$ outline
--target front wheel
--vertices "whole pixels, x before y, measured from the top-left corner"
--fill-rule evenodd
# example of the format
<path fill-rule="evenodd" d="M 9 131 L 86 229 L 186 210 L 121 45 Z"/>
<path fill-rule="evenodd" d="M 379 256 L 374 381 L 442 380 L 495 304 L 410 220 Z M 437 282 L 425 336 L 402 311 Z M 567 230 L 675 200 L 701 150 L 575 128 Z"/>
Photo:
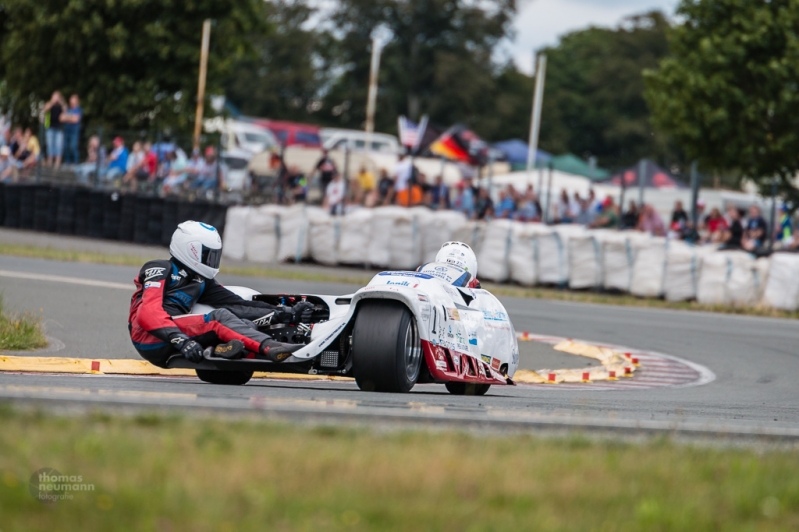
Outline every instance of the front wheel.
<path fill-rule="evenodd" d="M 405 304 L 394 301 L 379 300 L 360 303 L 354 326 L 352 339 L 353 353 L 353 372 L 357 385 L 361 390 L 368 391 L 402 393 L 410 392 L 419 377 L 422 360 L 422 347 L 415 320 Z"/>
<path fill-rule="evenodd" d="M 445 385 L 446 389 L 453 395 L 482 396 L 486 394 L 490 387 L 490 384 L 467 383 L 461 382 L 446 382 Z"/>
<path fill-rule="evenodd" d="M 223 385 L 245 385 L 253 376 L 253 371 L 227 371 L 211 370 L 195 369 L 196 372 L 199 379 L 207 383 Z"/>

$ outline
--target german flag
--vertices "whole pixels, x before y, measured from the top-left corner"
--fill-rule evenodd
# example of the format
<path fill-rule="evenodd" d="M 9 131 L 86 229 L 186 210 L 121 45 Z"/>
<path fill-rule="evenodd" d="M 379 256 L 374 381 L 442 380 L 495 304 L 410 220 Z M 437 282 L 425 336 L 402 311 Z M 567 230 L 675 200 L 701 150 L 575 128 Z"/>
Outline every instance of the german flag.
<path fill-rule="evenodd" d="M 451 128 L 441 135 L 431 144 L 429 149 L 431 153 L 448 159 L 454 161 L 461 162 L 472 165 L 480 165 L 481 161 L 478 153 L 473 154 L 470 149 L 472 143 L 468 138 L 476 136 L 461 125 L 456 125 Z"/>

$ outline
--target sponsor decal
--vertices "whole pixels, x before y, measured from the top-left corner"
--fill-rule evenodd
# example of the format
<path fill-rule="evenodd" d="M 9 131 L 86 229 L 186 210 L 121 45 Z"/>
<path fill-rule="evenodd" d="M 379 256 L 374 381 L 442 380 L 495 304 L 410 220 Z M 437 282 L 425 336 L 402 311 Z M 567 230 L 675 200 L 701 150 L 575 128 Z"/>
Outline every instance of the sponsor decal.
<path fill-rule="evenodd" d="M 418 294 L 417 296 L 418 300 L 423 302 L 427 302 L 429 301 L 427 296 L 422 294 Z M 414 285 L 417 286 L 419 285 Z"/>
<path fill-rule="evenodd" d="M 468 342 L 469 344 L 473 346 L 477 346 L 478 344 L 477 338 L 470 338 Z"/>
<path fill-rule="evenodd" d="M 394 281 L 388 280 L 385 285 L 392 285 L 403 286 L 407 287 L 411 285 L 408 281 Z"/>
<path fill-rule="evenodd" d="M 431 275 L 426 274 L 417 272 L 382 272 L 377 275 L 382 276 L 390 276 L 411 277 L 423 279 L 434 279 Z"/>
<path fill-rule="evenodd" d="M 491 362 L 491 366 L 494 370 L 498 371 L 500 367 L 501 363 L 500 359 L 496 358 L 493 358 Z"/>
<path fill-rule="evenodd" d="M 487 355 L 480 355 L 480 356 L 483 361 L 483 362 L 490 363 L 491 363 L 492 357 L 491 357 Z"/>
<path fill-rule="evenodd" d="M 508 325 L 497 324 L 489 322 L 485 324 L 486 328 L 498 330 L 501 330 L 510 331 L 510 326 Z"/>
<path fill-rule="evenodd" d="M 200 222 L 200 226 L 210 231 L 216 231 L 216 228 L 210 225 Z"/>
<path fill-rule="evenodd" d="M 158 288 L 162 287 L 161 282 L 155 281 L 144 282 L 144 288 Z"/>
<path fill-rule="evenodd" d="M 459 321 L 460 321 L 460 315 L 457 309 L 453 309 L 447 308 L 446 311 L 448 320 Z"/>
<path fill-rule="evenodd" d="M 446 361 L 440 360 L 436 360 L 436 362 L 435 364 L 437 368 L 443 370 L 447 370 L 447 365 Z"/>
<path fill-rule="evenodd" d="M 458 342 L 458 343 L 454 344 L 456 345 L 456 349 L 461 352 L 468 352 L 469 350 L 469 346 L 466 344 Z"/>
<path fill-rule="evenodd" d="M 421 312 L 421 319 L 425 322 L 429 322 L 431 314 L 431 310 L 429 306 L 430 305 L 425 305 Z"/>
<path fill-rule="evenodd" d="M 485 320 L 492 321 L 496 321 L 505 322 L 509 321 L 506 313 L 502 311 L 497 310 L 493 310 L 483 309 L 483 315 Z"/>
<path fill-rule="evenodd" d="M 453 338 L 455 337 L 452 331 L 452 327 L 451 324 L 448 328 L 447 337 L 451 339 L 455 339 Z"/>
<path fill-rule="evenodd" d="M 452 356 L 451 356 L 455 370 L 459 372 L 460 370 L 460 356 L 456 354 L 452 354 Z"/>
<path fill-rule="evenodd" d="M 518 350 L 514 350 L 512 354 L 512 365 L 514 366 L 518 366 L 519 360 L 519 354 Z"/>
<path fill-rule="evenodd" d="M 186 271 L 182 269 L 178 272 L 182 277 L 186 277 L 188 275 Z"/>
<path fill-rule="evenodd" d="M 172 274 L 171 277 L 172 280 L 177 282 L 181 280 L 182 278 L 182 277 L 178 275 Z"/>
<path fill-rule="evenodd" d="M 200 278 L 202 277 L 198 277 L 194 279 L 194 282 L 202 284 L 203 282 L 204 284 L 204 279 Z"/>
<path fill-rule="evenodd" d="M 257 326 L 262 326 L 271 324 L 271 321 L 274 315 L 274 312 L 272 312 L 255 320 L 253 320 L 253 323 Z"/>
<path fill-rule="evenodd" d="M 193 242 L 189 244 L 189 248 L 192 255 L 195 259 L 195 260 L 200 261 L 200 253 L 196 246 Z"/>
<path fill-rule="evenodd" d="M 147 280 L 162 275 L 166 268 L 154 267 L 153 268 L 149 268 L 145 270 L 145 280 Z"/>

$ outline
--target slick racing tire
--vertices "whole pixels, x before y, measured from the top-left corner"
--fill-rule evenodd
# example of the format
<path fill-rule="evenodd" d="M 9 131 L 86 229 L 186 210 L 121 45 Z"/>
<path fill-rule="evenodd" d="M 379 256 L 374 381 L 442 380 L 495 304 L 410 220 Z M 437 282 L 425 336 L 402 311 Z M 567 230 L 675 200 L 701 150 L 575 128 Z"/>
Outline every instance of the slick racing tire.
<path fill-rule="evenodd" d="M 199 379 L 207 383 L 223 385 L 245 385 L 253 376 L 253 371 L 225 371 L 211 370 L 195 369 L 196 372 Z"/>
<path fill-rule="evenodd" d="M 485 395 L 491 386 L 490 384 L 467 383 L 461 382 L 446 382 L 445 384 L 446 388 L 451 394 L 456 395 L 479 396 Z"/>
<path fill-rule="evenodd" d="M 415 319 L 404 304 L 394 301 L 366 301 L 360 304 L 354 326 L 352 339 L 353 355 L 353 372 L 357 385 L 361 390 L 382 392 L 405 393 L 410 391 L 418 379 L 423 358 L 421 343 Z"/>

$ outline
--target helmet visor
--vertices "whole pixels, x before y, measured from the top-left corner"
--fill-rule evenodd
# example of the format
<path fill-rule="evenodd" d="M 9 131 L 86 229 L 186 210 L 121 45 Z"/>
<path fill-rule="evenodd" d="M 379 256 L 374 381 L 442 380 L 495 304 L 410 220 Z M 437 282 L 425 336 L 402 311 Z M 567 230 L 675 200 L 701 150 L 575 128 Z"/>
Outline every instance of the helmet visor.
<path fill-rule="evenodd" d="M 221 261 L 222 252 L 221 248 L 217 249 L 213 249 L 203 246 L 202 251 L 202 264 L 214 269 L 218 269 Z"/>

